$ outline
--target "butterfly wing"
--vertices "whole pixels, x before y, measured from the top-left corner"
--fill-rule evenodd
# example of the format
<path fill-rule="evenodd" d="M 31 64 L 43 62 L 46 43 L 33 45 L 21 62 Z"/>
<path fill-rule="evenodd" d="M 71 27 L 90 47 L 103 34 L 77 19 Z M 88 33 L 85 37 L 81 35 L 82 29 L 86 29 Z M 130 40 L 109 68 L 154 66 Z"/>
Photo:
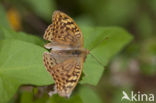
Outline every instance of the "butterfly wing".
<path fill-rule="evenodd" d="M 50 41 L 55 44 L 59 44 L 72 46 L 77 47 L 83 47 L 83 36 L 81 31 L 77 25 L 74 21 L 74 20 L 64 13 L 59 11 L 55 11 L 53 14 L 52 19 L 52 24 L 47 27 L 49 28 L 47 28 L 43 37 L 46 40 Z"/>
<path fill-rule="evenodd" d="M 55 82 L 56 88 L 58 90 L 56 90 L 59 95 L 65 97 L 70 97 L 71 94 L 73 90 L 77 84 L 82 72 L 83 64 L 83 62 L 84 58 L 80 57 L 74 57 L 70 58 L 70 56 L 67 60 L 61 61 L 57 61 L 57 56 L 55 55 L 56 56 L 46 53 L 44 53 L 44 60 L 45 66 L 52 76 Z M 59 62 L 61 63 L 58 63 Z"/>
<path fill-rule="evenodd" d="M 77 84 L 82 72 L 83 65 L 83 61 L 82 63 L 80 58 L 72 58 L 67 60 L 61 64 L 60 64 L 53 67 L 57 70 L 58 69 L 61 71 L 57 73 L 55 73 L 59 75 L 59 78 L 56 78 L 59 80 L 56 80 L 57 91 L 60 96 L 67 97 L 69 98 L 73 90 Z"/>
<path fill-rule="evenodd" d="M 71 58 L 69 56 L 65 55 L 61 54 L 63 55 L 58 54 L 62 52 L 54 52 L 48 53 L 50 52 L 44 52 L 43 57 L 44 64 L 47 70 L 47 71 L 51 72 L 53 67 L 57 64 L 64 62 L 66 59 Z"/>

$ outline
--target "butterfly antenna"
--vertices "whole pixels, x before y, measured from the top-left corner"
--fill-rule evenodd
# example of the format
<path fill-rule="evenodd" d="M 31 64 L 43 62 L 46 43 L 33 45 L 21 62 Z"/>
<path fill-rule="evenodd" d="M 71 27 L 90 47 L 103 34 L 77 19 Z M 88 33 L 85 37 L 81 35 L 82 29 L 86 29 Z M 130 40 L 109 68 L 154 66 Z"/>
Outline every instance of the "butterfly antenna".
<path fill-rule="evenodd" d="M 102 67 L 104 67 L 103 63 L 98 59 L 91 53 L 90 54 Z"/>

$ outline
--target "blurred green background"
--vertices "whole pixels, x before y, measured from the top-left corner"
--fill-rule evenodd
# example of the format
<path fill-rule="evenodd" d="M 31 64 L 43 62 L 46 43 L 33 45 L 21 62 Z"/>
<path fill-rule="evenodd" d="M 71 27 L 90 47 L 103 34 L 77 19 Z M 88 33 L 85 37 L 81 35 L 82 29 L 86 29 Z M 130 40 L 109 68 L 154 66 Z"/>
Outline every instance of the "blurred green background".
<path fill-rule="evenodd" d="M 125 29 L 132 34 L 134 38 L 132 42 L 127 45 L 120 53 L 113 58 L 105 68 L 105 69 L 100 80 L 96 86 L 90 86 L 95 92 L 98 98 L 94 99 L 103 103 L 120 103 L 121 101 L 122 91 L 124 90 L 128 92 L 132 91 L 144 93 L 152 93 L 156 95 L 156 0 L 0 0 L 0 25 L 6 28 L 12 29 L 16 31 L 21 31 L 33 34 L 42 37 L 46 28 L 51 22 L 51 17 L 54 10 L 60 10 L 66 13 L 72 17 L 80 27 L 91 26 L 99 26 L 103 27 L 116 26 L 121 27 Z M 31 86 L 25 86 L 20 88 L 19 92 L 11 99 L 9 103 L 33 103 L 31 102 L 40 103 L 64 103 L 69 101 L 54 100 L 54 99 L 46 101 L 48 97 L 44 95 L 45 96 L 39 96 L 34 99 L 33 95 L 36 88 L 32 88 Z M 69 102 L 74 103 L 76 99 L 77 103 L 82 103 L 78 96 L 73 98 L 73 102 L 71 101 Z M 84 91 L 89 92 L 86 88 Z M 2 15 L 6 13 L 6 17 Z"/>

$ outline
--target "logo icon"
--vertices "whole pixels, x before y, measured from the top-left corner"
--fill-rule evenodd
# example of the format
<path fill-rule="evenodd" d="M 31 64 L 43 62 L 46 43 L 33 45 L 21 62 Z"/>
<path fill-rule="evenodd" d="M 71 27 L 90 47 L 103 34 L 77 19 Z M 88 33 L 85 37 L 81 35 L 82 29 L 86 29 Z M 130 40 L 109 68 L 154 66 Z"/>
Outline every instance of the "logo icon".
<path fill-rule="evenodd" d="M 133 91 L 132 90 L 129 97 L 128 94 L 124 91 L 122 91 L 123 97 L 122 95 L 121 101 L 125 100 L 132 101 L 154 101 L 154 94 L 150 93 L 151 94 L 142 93 L 139 91 L 136 93 Z"/>
<path fill-rule="evenodd" d="M 124 99 L 126 99 L 130 101 L 131 101 L 126 92 L 125 91 L 121 92 L 123 93 L 123 97 L 122 97 L 121 101 Z"/>

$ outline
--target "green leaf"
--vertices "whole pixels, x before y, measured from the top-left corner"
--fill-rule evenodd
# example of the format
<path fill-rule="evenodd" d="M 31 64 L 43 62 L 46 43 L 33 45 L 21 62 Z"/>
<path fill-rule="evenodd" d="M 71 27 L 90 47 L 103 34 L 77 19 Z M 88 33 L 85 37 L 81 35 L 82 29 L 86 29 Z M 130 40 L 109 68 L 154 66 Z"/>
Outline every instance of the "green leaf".
<path fill-rule="evenodd" d="M 12 30 L 4 28 L 5 27 L 0 26 L 0 36 L 1 36 L 0 40 L 3 39 L 15 39 L 24 41 L 36 44 L 42 46 L 43 46 L 44 43 L 43 40 L 42 41 L 39 37 L 29 34 L 27 34 L 23 32 L 16 32 Z"/>
<path fill-rule="evenodd" d="M 23 0 L 28 4 L 29 4 L 32 9 L 34 10 L 37 15 L 43 18 L 48 21 L 51 20 L 51 16 L 53 11 L 54 11 L 55 7 L 55 3 L 54 0 L 43 0 L 45 1 L 41 0 Z"/>
<path fill-rule="evenodd" d="M 15 93 L 18 87 L 22 84 L 26 84 L 43 85 L 43 84 L 46 85 L 53 83 L 51 77 L 44 67 L 43 64 L 42 59 L 42 55 L 45 50 L 39 46 L 35 45 L 31 43 L 26 42 L 17 40 L 13 40 L 10 39 L 6 40 L 0 40 L 0 58 L 1 56 L 0 63 L 0 103 L 3 103 L 9 100 Z"/>
<path fill-rule="evenodd" d="M 98 27 L 94 28 L 82 28 L 82 31 L 84 35 L 84 46 L 90 50 L 91 56 L 90 53 L 87 57 L 86 62 L 84 65 L 84 69 L 85 76 L 82 81 L 79 82 L 84 83 L 90 83 L 88 84 L 96 85 L 98 82 L 104 70 L 104 66 L 106 66 L 112 57 L 116 55 L 120 50 L 132 40 L 132 36 L 127 32 L 123 29 L 116 27 L 105 27 L 107 28 L 101 27 Z"/>
<path fill-rule="evenodd" d="M 2 5 L 0 3 L 0 25 L 6 28 L 11 28 L 9 23 L 7 19 L 7 15 Z"/>
<path fill-rule="evenodd" d="M 84 103 L 102 103 L 101 99 L 100 99 L 94 90 L 86 86 L 82 86 L 79 90 L 80 91 L 78 91 L 81 98 L 83 102 Z"/>

